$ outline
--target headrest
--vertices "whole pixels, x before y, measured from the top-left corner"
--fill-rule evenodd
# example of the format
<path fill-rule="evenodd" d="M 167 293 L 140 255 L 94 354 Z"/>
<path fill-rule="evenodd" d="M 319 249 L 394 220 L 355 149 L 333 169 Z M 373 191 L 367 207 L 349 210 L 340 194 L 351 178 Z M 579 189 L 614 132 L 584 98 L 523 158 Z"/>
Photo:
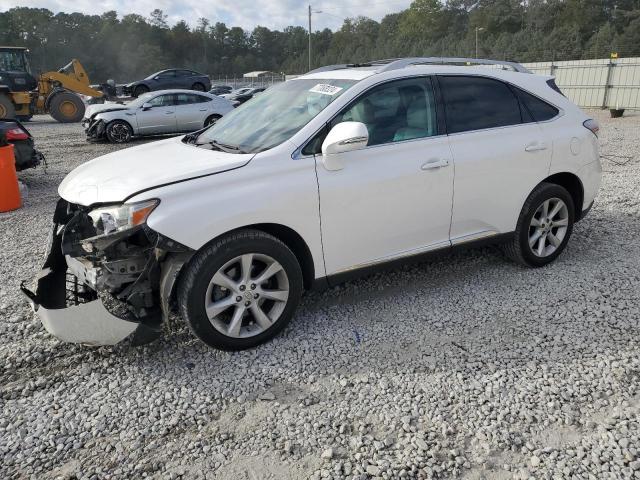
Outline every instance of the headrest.
<path fill-rule="evenodd" d="M 429 124 L 429 117 L 428 112 L 426 106 L 423 102 L 414 102 L 407 110 L 406 118 L 407 122 L 407 126 L 411 128 L 418 128 L 423 129 L 428 128 Z"/>

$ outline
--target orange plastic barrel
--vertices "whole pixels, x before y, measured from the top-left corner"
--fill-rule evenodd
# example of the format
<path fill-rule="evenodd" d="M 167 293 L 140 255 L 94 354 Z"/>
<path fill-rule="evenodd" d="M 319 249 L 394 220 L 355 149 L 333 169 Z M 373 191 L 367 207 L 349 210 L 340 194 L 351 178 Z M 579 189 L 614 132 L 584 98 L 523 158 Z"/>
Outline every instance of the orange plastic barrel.
<path fill-rule="evenodd" d="M 10 144 L 5 146 L 0 146 L 0 212 L 5 212 L 17 209 L 21 207 L 21 200 L 19 186 L 15 167 L 14 146 Z"/>

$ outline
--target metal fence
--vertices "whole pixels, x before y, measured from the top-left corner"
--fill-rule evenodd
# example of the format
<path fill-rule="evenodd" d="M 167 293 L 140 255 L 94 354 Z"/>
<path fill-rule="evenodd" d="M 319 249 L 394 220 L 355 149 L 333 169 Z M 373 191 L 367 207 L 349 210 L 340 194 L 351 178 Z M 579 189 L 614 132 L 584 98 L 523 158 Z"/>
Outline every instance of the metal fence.
<path fill-rule="evenodd" d="M 231 76 L 227 75 L 210 75 L 211 83 L 213 85 L 227 85 L 234 88 L 249 87 L 268 87 L 274 84 L 283 82 L 285 79 L 284 75 L 271 75 L 255 77 Z"/>
<path fill-rule="evenodd" d="M 640 110 L 640 57 L 633 58 L 605 59 L 528 63 L 522 64 L 535 73 L 550 75 L 556 77 L 556 83 L 566 96 L 579 106 L 587 108 L 600 108 Z"/>

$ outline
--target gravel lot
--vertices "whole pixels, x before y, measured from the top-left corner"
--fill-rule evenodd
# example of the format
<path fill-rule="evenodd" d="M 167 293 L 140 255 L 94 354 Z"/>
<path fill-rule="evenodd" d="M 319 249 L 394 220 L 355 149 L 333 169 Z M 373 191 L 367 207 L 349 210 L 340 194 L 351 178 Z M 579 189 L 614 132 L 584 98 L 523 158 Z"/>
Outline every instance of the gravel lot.
<path fill-rule="evenodd" d="M 19 175 L 30 189 L 22 210 L 0 215 L 0 404 L 0 478 L 158 478 L 219 479 L 382 478 L 576 478 L 581 479 L 640 478 L 640 329 L 640 114 L 611 121 L 606 113 L 594 112 L 602 124 L 602 153 L 634 157 L 605 159 L 603 186 L 592 213 L 576 227 L 567 251 L 553 265 L 537 270 L 524 269 L 506 261 L 496 248 L 474 250 L 353 282 L 320 294 L 307 295 L 294 321 L 278 339 L 249 352 L 228 353 L 207 349 L 178 322 L 164 338 L 145 348 L 93 348 L 64 344 L 49 336 L 18 293 L 19 282 L 38 273 L 59 182 L 74 166 L 119 147 L 86 144 L 79 125 L 61 125 L 42 117 L 28 125 L 50 162 L 46 173 L 40 168 Z"/>

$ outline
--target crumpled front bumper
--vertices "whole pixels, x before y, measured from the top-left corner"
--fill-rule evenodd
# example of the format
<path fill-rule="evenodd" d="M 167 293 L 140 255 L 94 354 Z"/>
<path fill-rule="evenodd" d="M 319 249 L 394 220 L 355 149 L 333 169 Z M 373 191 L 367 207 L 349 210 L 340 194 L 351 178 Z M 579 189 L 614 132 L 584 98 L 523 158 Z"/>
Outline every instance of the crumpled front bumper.
<path fill-rule="evenodd" d="M 130 337 L 139 328 L 140 324 L 120 319 L 107 311 L 100 299 L 63 308 L 48 309 L 38 303 L 37 295 L 34 295 L 35 299 L 29 299 L 33 309 L 37 314 L 46 330 L 52 335 L 63 341 L 68 342 L 99 346 L 104 345 L 114 345 Z M 30 298 L 33 294 L 27 290 L 25 294 Z M 27 289 L 22 285 L 23 292 Z"/>
<path fill-rule="evenodd" d="M 93 119 L 86 119 L 81 123 L 85 128 L 85 133 L 88 140 L 92 140 L 94 141 L 104 139 L 106 135 L 106 125 L 104 121 L 100 119 L 97 120 Z"/>
<path fill-rule="evenodd" d="M 54 223 L 50 236 L 49 247 L 42 270 L 37 277 L 37 286 L 35 292 L 30 291 L 23 282 L 20 288 L 48 332 L 63 341 L 91 345 L 114 345 L 129 338 L 133 345 L 140 345 L 155 340 L 161 333 L 160 329 L 137 321 L 133 318 L 123 319 L 111 313 L 96 292 L 84 285 L 78 283 L 77 279 L 68 273 L 67 263 L 61 248 L 61 234 L 58 230 L 58 225 Z"/>

